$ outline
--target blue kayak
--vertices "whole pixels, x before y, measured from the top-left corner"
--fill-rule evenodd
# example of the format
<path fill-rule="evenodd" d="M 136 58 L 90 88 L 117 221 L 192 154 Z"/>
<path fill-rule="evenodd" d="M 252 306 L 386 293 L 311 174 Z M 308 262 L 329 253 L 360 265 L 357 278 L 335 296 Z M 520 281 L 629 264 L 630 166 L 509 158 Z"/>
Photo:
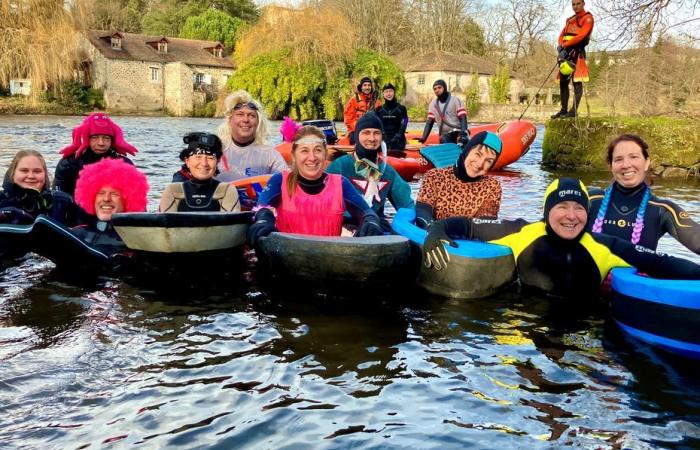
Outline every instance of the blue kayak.
<path fill-rule="evenodd" d="M 458 248 L 446 246 L 451 258 L 447 268 L 439 271 L 422 265 L 417 283 L 430 292 L 441 296 L 457 298 L 480 298 L 490 296 L 511 285 L 516 280 L 516 273 L 514 260 L 512 252 L 508 247 L 479 241 L 457 240 Z M 425 239 L 427 232 L 415 225 L 415 209 L 399 209 L 391 225 L 394 231 L 421 247 Z"/>
<path fill-rule="evenodd" d="M 651 345 L 688 358 L 700 359 L 700 280 L 662 280 L 639 275 L 634 268 L 619 268 L 612 271 L 612 313 L 616 321 L 625 332 Z"/>

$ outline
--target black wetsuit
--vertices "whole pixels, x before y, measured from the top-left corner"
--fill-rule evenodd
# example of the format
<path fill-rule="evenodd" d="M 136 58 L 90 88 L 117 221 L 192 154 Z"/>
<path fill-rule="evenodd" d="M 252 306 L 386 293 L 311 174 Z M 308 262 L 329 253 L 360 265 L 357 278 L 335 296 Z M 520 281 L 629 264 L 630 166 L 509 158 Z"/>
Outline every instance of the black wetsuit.
<path fill-rule="evenodd" d="M 644 227 L 638 244 L 649 249 L 656 250 L 659 238 L 668 233 L 694 253 L 700 254 L 700 224 L 691 220 L 687 212 L 671 201 L 651 195 L 644 216 Z M 631 242 L 633 230 L 639 207 L 645 192 L 645 184 L 629 189 L 621 186 L 617 183 L 613 183 L 610 200 L 603 223 L 602 232 Z M 590 208 L 587 229 L 591 231 L 604 197 L 605 191 L 593 188 L 590 192 Z"/>
<path fill-rule="evenodd" d="M 87 225 L 72 228 L 71 231 L 82 240 L 94 248 L 109 256 L 123 252 L 127 247 L 116 232 L 110 222 L 101 221 L 92 215 Z"/>
<path fill-rule="evenodd" d="M 56 167 L 53 185 L 53 189 L 64 192 L 74 197 L 75 188 L 79 173 L 85 166 L 99 161 L 104 158 L 122 159 L 132 165 L 134 164 L 130 159 L 118 153 L 115 149 L 111 148 L 105 154 L 96 154 L 90 149 L 86 149 L 78 159 L 73 155 L 62 158 L 58 163 Z"/>
<path fill-rule="evenodd" d="M 0 193 L 0 223 L 28 224 L 33 222 L 39 214 L 44 214 L 59 223 L 69 226 L 74 226 L 84 222 L 84 216 L 82 211 L 68 194 L 45 189 L 41 192 L 31 189 L 22 188 L 14 183 L 6 176 L 3 183 L 3 189 Z"/>
<path fill-rule="evenodd" d="M 390 150 L 404 150 L 406 145 L 405 131 L 408 121 L 407 109 L 395 99 L 390 101 L 385 100 L 384 103 L 375 110 L 382 122 L 383 127 L 384 139 Z"/>
<path fill-rule="evenodd" d="M 570 297 L 589 297 L 597 295 L 598 289 L 612 267 L 633 266 L 653 277 L 675 279 L 700 279 L 700 265 L 679 258 L 658 254 L 615 237 L 606 235 L 592 235 L 584 231 L 578 239 L 567 240 L 560 238 L 543 221 L 530 223 L 522 219 L 506 220 L 466 219 L 462 217 L 453 217 L 445 220 L 447 234 L 453 238 L 482 240 L 510 247 L 514 254 L 521 284 L 555 295 Z"/>

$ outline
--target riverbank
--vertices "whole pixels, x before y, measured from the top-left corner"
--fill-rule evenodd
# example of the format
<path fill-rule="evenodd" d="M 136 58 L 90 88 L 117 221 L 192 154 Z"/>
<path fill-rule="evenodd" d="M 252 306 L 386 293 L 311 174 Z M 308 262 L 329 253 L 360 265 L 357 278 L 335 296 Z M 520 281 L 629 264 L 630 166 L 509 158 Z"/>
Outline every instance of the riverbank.
<path fill-rule="evenodd" d="M 608 166 L 606 159 L 607 143 L 615 136 L 625 133 L 639 134 L 649 145 L 651 158 L 651 169 L 654 175 L 669 178 L 700 177 L 700 119 L 661 117 L 637 118 L 605 117 L 601 118 L 562 119 L 546 121 L 545 126 L 545 133 L 542 146 L 542 165 L 549 169 L 572 170 L 606 170 Z"/>

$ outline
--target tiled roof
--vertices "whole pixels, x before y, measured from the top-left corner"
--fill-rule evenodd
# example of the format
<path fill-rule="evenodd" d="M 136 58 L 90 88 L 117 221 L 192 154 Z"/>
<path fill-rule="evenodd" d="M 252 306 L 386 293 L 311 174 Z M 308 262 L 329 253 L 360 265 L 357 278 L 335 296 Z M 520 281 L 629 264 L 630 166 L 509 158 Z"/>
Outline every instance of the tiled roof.
<path fill-rule="evenodd" d="M 121 50 L 112 49 L 110 38 L 118 32 L 113 31 L 105 31 L 89 30 L 87 36 L 90 41 L 106 58 L 113 59 L 167 63 L 172 62 L 182 62 L 186 64 L 193 65 L 227 68 L 235 69 L 235 65 L 230 57 L 226 56 L 219 58 L 211 54 L 206 48 L 215 47 L 221 43 L 210 41 L 206 41 L 159 36 L 150 36 L 138 34 L 119 32 L 121 39 Z M 164 38 L 168 41 L 167 53 L 161 53 L 157 51 L 157 43 Z M 154 48 L 149 42 L 154 44 Z"/>
<path fill-rule="evenodd" d="M 440 71 L 470 73 L 477 73 L 487 75 L 493 75 L 496 73 L 497 65 L 480 57 L 466 54 L 457 54 L 440 51 L 433 51 L 421 56 L 406 56 L 400 60 L 399 65 L 404 72 L 417 72 Z"/>

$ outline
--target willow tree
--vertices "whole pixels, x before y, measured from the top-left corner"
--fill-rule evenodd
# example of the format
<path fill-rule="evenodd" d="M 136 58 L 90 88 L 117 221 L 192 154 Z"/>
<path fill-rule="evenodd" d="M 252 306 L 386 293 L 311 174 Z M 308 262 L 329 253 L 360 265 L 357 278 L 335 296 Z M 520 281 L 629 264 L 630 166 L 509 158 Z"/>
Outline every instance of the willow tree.
<path fill-rule="evenodd" d="M 79 60 L 79 41 L 81 34 L 84 12 L 81 0 L 66 2 L 62 0 L 0 0 L 0 66 L 0 84 L 7 86 L 12 78 L 29 78 L 32 82 L 32 98 L 36 99 L 42 90 L 74 77 L 74 71 Z"/>

